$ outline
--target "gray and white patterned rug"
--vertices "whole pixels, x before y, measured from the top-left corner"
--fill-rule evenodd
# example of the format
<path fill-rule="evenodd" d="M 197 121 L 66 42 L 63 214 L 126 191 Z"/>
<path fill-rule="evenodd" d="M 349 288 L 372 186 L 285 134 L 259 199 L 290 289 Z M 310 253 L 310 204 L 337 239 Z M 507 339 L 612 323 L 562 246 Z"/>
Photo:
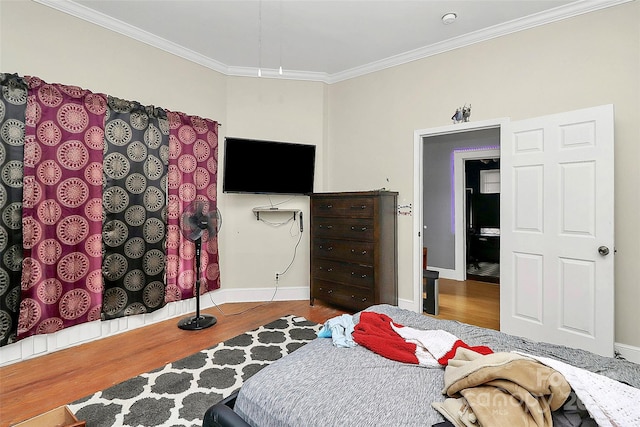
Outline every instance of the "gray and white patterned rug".
<path fill-rule="evenodd" d="M 130 379 L 68 405 L 78 419 L 86 421 L 87 427 L 143 426 L 201 426 L 205 411 L 214 404 L 227 397 L 240 388 L 244 381 L 264 367 L 314 339 L 321 326 L 300 317 L 289 315 L 209 348 L 155 370 Z"/>

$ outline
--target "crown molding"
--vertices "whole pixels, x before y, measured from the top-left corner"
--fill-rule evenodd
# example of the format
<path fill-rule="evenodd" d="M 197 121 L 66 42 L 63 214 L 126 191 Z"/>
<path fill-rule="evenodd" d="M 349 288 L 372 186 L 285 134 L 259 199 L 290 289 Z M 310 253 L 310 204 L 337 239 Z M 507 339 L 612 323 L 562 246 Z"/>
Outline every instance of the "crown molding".
<path fill-rule="evenodd" d="M 71 0 L 31 0 L 37 3 L 44 5 L 86 21 L 144 43 L 203 66 L 214 70 L 224 74 L 228 74 L 228 66 L 218 61 L 200 54 L 171 41 L 165 39 L 102 13 L 86 7 Z"/>
<path fill-rule="evenodd" d="M 262 78 L 315 81 L 331 84 L 372 73 L 460 48 L 506 35 L 580 15 L 633 1 L 636 0 L 578 0 L 578 1 L 539 13 L 420 48 L 347 70 L 332 74 L 317 72 L 287 70 L 281 75 L 275 69 L 262 69 Z M 230 66 L 200 54 L 175 43 L 79 4 L 71 0 L 32 0 L 39 3 L 121 34 L 226 75 L 246 77 L 258 77 L 258 69 L 254 67 L 242 67 Z"/>
<path fill-rule="evenodd" d="M 515 20 L 446 40 L 438 43 L 423 47 L 348 70 L 330 75 L 327 83 L 331 84 L 372 73 L 460 48 L 517 32 L 548 24 L 587 13 L 630 2 L 636 0 L 579 0 L 579 1 Z"/>

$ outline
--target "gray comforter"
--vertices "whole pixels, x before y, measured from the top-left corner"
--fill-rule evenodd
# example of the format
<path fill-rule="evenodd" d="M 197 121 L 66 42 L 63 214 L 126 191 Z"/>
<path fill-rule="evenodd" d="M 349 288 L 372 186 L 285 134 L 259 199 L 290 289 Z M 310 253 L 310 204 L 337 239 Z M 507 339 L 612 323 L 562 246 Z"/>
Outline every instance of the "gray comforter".
<path fill-rule="evenodd" d="M 345 348 L 334 347 L 331 339 L 319 338 L 270 365 L 250 378 L 241 388 L 234 410 L 252 426 L 268 427 L 391 426 L 430 426 L 443 420 L 442 416 L 432 408 L 431 402 L 444 400 L 443 389 L 443 369 L 422 367 L 388 360 L 363 347 Z M 602 357 L 585 351 L 550 344 L 534 342 L 499 332 L 453 321 L 439 320 L 389 305 L 379 305 L 366 309 L 388 315 L 397 323 L 414 328 L 446 330 L 470 345 L 488 345 L 494 352 L 514 351 L 554 358 L 625 383 L 640 389 L 640 365 L 619 359 Z"/>

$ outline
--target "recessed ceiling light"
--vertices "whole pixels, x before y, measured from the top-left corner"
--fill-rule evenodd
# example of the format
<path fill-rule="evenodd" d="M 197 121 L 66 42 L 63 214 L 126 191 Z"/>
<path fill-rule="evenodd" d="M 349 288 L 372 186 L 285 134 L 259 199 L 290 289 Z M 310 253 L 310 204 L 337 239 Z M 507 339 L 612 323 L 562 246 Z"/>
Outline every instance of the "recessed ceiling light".
<path fill-rule="evenodd" d="M 441 19 L 442 19 L 442 22 L 446 25 L 453 23 L 457 18 L 457 15 L 454 13 L 448 13 L 444 15 L 443 15 Z"/>

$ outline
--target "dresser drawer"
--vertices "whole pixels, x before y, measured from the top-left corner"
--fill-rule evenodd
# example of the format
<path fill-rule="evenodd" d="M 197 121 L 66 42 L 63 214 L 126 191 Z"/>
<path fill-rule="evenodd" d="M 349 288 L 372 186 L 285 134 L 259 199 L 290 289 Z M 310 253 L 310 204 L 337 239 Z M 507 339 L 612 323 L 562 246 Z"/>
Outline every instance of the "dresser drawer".
<path fill-rule="evenodd" d="M 374 258 L 374 245 L 369 242 L 363 242 L 343 240 L 319 239 L 314 239 L 312 249 L 312 258 L 327 258 L 368 265 L 372 265 Z"/>
<path fill-rule="evenodd" d="M 371 241 L 374 239 L 374 225 L 372 219 L 328 217 L 314 218 L 312 232 L 314 236 L 319 237 L 345 239 Z"/>
<path fill-rule="evenodd" d="M 340 217 L 369 218 L 374 216 L 375 199 L 371 197 L 341 198 L 322 197 L 314 199 L 311 208 L 313 217 Z"/>
<path fill-rule="evenodd" d="M 374 270 L 372 266 L 357 264 L 347 263 L 331 260 L 323 259 L 319 259 L 314 262 L 312 274 L 314 278 L 324 279 L 344 283 L 351 284 L 358 287 L 373 289 L 374 281 Z"/>
<path fill-rule="evenodd" d="M 341 284 L 323 280 L 313 280 L 313 297 L 347 307 L 349 307 L 357 311 L 364 309 L 374 304 L 374 295 L 372 290 L 348 286 Z"/>

